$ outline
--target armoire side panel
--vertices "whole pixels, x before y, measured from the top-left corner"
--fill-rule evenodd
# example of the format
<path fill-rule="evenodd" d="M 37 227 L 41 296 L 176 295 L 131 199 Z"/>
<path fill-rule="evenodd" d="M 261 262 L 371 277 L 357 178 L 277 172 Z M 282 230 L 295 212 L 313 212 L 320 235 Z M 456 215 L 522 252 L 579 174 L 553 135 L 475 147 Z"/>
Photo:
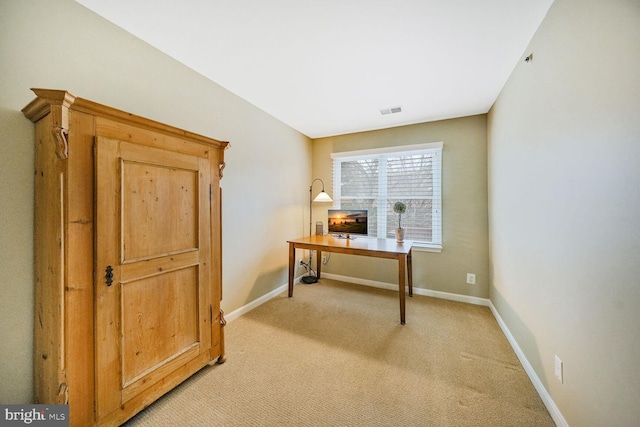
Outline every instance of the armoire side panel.
<path fill-rule="evenodd" d="M 64 220 L 62 184 L 65 178 L 63 164 L 55 155 L 55 148 L 50 131 L 52 122 L 49 115 L 37 122 L 35 136 L 35 171 L 34 184 L 35 188 L 34 243 L 35 250 L 34 259 L 35 293 L 34 364 L 34 390 L 36 403 L 66 403 L 67 380 L 65 376 L 64 321 L 65 302 L 64 297 L 64 235 L 62 225 Z"/>
<path fill-rule="evenodd" d="M 223 325 L 220 327 L 213 327 L 211 340 L 212 348 L 212 357 L 220 357 L 219 363 L 224 363 L 225 359 L 224 354 L 224 338 L 222 328 L 225 323 L 220 307 L 220 302 L 222 299 L 222 226 L 222 191 L 220 187 L 220 182 L 222 178 L 224 167 L 224 151 L 219 150 L 211 154 L 212 170 L 219 172 L 213 173 L 211 179 L 212 183 L 211 206 L 212 218 L 211 237 L 212 263 L 211 267 L 212 271 L 212 300 L 217 303 L 214 304 L 213 321 L 215 325 Z"/>

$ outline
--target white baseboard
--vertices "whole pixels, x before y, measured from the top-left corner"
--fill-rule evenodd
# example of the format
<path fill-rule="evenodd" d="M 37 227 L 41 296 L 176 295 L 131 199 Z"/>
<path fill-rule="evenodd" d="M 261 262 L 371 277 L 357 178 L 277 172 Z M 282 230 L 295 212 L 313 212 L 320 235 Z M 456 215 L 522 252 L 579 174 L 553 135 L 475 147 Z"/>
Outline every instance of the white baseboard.
<path fill-rule="evenodd" d="M 520 347 L 491 301 L 489 301 L 489 307 L 503 332 L 509 342 L 538 393 L 539 394 L 556 425 L 562 427 L 570 427 L 539 378 Z"/>
<path fill-rule="evenodd" d="M 414 285 L 413 290 L 413 294 L 467 303 L 484 306 L 489 306 L 489 299 L 463 295 L 425 289 L 421 288 L 416 288 Z M 345 282 L 368 286 L 390 290 L 394 291 L 398 291 L 398 284 L 375 281 L 364 279 L 327 273 L 322 273 L 322 277 Z"/>
<path fill-rule="evenodd" d="M 413 287 L 414 294 L 467 303 L 484 306 L 489 306 L 490 302 L 488 299 L 425 289 Z M 225 315 L 225 321 L 230 322 L 275 297 L 288 289 L 288 284 L 284 284 L 246 305 L 239 308 Z M 323 273 L 322 277 L 334 280 L 350 283 L 374 287 L 394 291 L 398 291 L 398 285 L 389 283 L 327 273 Z M 295 284 L 299 283 L 301 276 L 295 279 Z"/>
<path fill-rule="evenodd" d="M 413 294 L 467 303 L 484 306 L 489 306 L 490 302 L 488 299 L 425 289 L 413 287 Z M 246 305 L 239 308 L 225 315 L 226 322 L 230 322 L 275 297 L 288 289 L 288 284 L 284 284 Z M 389 283 L 327 273 L 323 273 L 322 277 L 334 280 L 395 291 L 398 291 L 398 285 Z M 295 279 L 295 284 L 299 283 L 301 276 Z"/>
<path fill-rule="evenodd" d="M 544 386 L 508 328 L 493 304 L 489 299 L 418 288 L 413 287 L 414 294 L 490 307 L 489 308 L 520 361 L 555 423 L 560 427 L 570 427 Z M 287 290 L 289 284 L 284 284 L 250 303 L 231 312 L 224 316 L 228 323 L 239 317 Z M 394 284 L 327 273 L 323 273 L 322 276 L 329 279 L 395 291 L 399 290 L 398 285 Z M 298 283 L 300 278 L 298 277 L 295 282 Z"/>
<path fill-rule="evenodd" d="M 288 289 L 288 284 L 284 284 L 270 292 L 255 300 L 229 313 L 224 315 L 226 322 L 231 322 L 246 313 L 259 306 L 280 294 Z"/>

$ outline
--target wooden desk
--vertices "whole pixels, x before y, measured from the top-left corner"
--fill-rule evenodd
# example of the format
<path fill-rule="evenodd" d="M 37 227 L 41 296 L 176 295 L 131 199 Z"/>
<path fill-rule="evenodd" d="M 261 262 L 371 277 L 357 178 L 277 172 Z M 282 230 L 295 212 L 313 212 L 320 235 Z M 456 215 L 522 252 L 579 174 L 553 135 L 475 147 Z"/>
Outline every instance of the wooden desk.
<path fill-rule="evenodd" d="M 295 249 L 317 250 L 316 263 L 317 279 L 321 277 L 322 252 L 331 252 L 398 260 L 398 276 L 400 311 L 400 323 L 405 325 L 405 289 L 406 277 L 408 272 L 409 297 L 413 295 L 412 288 L 412 266 L 411 262 L 412 242 L 406 240 L 402 243 L 398 243 L 393 239 L 379 239 L 360 237 L 353 239 L 336 238 L 330 235 L 314 235 L 289 241 L 289 269 L 288 296 L 293 297 L 295 267 Z"/>

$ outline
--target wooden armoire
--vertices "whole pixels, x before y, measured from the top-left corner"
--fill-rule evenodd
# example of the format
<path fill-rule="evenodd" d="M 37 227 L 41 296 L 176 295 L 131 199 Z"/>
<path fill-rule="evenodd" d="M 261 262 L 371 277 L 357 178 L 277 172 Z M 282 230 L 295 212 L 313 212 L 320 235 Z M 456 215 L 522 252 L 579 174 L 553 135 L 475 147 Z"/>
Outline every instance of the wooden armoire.
<path fill-rule="evenodd" d="M 222 289 L 221 200 L 220 181 L 225 164 L 224 151 L 228 144 L 83 99 L 62 90 L 32 89 L 37 97 L 21 111 L 35 124 L 35 269 L 34 387 L 36 403 L 69 403 L 71 426 L 120 425 L 207 364 L 224 362 L 223 316 L 220 306 Z"/>

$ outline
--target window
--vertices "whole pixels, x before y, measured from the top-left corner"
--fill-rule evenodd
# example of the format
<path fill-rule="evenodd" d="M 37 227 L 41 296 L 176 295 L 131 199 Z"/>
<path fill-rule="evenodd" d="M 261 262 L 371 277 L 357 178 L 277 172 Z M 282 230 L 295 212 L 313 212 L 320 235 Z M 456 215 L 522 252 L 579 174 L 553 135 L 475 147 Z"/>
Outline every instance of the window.
<path fill-rule="evenodd" d="M 398 227 L 399 216 L 393 212 L 394 202 L 401 201 L 407 205 L 406 213 L 402 215 L 401 224 L 406 231 L 405 238 L 427 247 L 441 248 L 442 238 L 441 186 L 442 142 L 350 152 L 333 153 L 333 195 L 335 207 L 339 209 L 367 209 L 369 213 L 369 236 L 380 238 L 395 238 L 394 230 Z"/>

